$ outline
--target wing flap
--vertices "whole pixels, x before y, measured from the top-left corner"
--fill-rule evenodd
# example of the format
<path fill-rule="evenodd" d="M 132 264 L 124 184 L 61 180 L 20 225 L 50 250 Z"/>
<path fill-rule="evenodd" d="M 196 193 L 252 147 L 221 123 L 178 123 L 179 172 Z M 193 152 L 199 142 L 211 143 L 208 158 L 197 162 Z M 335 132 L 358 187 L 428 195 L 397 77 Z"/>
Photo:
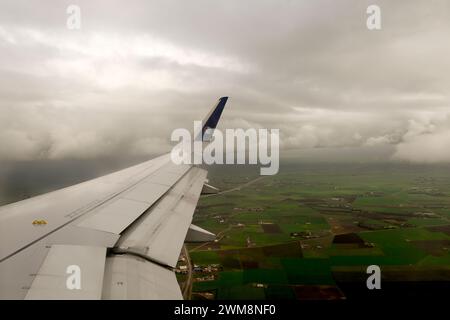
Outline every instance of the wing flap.
<path fill-rule="evenodd" d="M 166 195 L 128 229 L 122 235 L 117 245 L 120 249 L 141 254 L 168 266 L 175 267 L 184 241 L 189 227 L 192 221 L 193 214 L 206 177 L 206 171 L 198 168 L 192 168 Z"/>
<path fill-rule="evenodd" d="M 53 245 L 50 249 L 44 261 L 34 279 L 25 299 L 100 299 L 102 291 L 106 254 L 106 248 L 102 247 L 69 245 Z M 80 271 L 79 276 L 81 286 L 78 288 L 67 287 L 67 281 L 71 273 L 67 273 L 69 265 L 78 267 Z"/>
<path fill-rule="evenodd" d="M 141 258 L 130 255 L 117 255 L 106 259 L 105 275 L 102 299 L 111 299 L 115 300 L 124 299 L 133 299 L 137 300 L 144 299 L 153 299 L 178 300 L 182 299 L 181 292 L 174 272 Z"/>

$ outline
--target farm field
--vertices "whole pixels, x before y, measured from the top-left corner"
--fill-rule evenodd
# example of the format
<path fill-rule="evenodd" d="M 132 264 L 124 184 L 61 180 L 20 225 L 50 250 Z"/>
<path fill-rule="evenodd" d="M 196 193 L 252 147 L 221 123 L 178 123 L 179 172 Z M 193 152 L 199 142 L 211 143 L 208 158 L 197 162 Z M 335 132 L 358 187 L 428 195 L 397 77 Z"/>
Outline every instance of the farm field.
<path fill-rule="evenodd" d="M 450 287 L 450 169 L 445 167 L 385 165 L 291 165 L 283 165 L 278 175 L 260 178 L 256 169 L 248 168 L 232 169 L 227 167 L 210 170 L 209 182 L 223 190 L 238 188 L 234 191 L 200 198 L 194 220 L 195 224 L 217 234 L 216 242 L 202 244 L 188 244 L 189 253 L 194 266 L 192 299 L 294 299 L 307 300 L 363 298 L 369 296 L 388 298 L 406 290 L 411 295 L 437 295 Z M 374 264 L 380 266 L 382 274 L 382 289 L 373 291 L 366 288 L 367 266 Z"/>

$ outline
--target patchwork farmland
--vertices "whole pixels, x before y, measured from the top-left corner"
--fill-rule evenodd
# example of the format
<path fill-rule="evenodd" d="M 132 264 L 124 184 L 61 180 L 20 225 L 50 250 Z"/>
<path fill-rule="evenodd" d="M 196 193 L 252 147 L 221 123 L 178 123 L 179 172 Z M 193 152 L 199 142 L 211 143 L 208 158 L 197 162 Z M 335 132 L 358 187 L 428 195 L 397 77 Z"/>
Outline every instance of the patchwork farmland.
<path fill-rule="evenodd" d="M 222 190 L 236 189 L 231 192 L 201 198 L 194 219 L 194 223 L 217 234 L 217 241 L 204 244 L 188 244 L 189 254 L 194 267 L 192 299 L 349 299 L 370 296 L 387 298 L 405 290 L 412 295 L 435 294 L 448 289 L 450 280 L 450 170 L 443 168 L 368 165 L 360 166 L 313 166 L 285 165 L 278 175 L 260 178 L 247 169 L 235 170 L 220 168 L 210 171 L 210 182 Z M 366 286 L 366 267 L 373 264 L 381 266 L 383 289 L 378 292 L 369 291 Z M 185 278 L 179 274 L 180 284 Z"/>

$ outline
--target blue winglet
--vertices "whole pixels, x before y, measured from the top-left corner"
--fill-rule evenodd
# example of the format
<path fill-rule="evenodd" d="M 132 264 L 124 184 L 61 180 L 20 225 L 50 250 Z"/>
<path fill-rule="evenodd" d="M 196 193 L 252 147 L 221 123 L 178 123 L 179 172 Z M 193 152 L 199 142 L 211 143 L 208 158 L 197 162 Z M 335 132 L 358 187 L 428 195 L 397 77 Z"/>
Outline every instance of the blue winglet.
<path fill-rule="evenodd" d="M 226 103 L 228 99 L 228 97 L 221 97 L 218 101 L 216 105 L 209 113 L 203 122 L 202 133 L 202 137 L 204 137 L 206 130 L 211 129 L 215 129 L 218 123 Z"/>

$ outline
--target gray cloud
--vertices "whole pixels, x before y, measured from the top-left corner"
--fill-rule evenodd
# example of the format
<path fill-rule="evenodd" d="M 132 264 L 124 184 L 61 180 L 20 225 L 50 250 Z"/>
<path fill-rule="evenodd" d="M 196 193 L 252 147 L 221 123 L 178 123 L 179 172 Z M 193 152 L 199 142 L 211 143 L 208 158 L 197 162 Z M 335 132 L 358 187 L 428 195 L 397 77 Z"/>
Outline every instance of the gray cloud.
<path fill-rule="evenodd" d="M 73 1 L 42 1 L 32 4 L 28 1 L 3 1 L 0 8 L 0 160 L 17 161 L 43 159 L 85 159 L 116 156 L 147 156 L 170 150 L 170 132 L 176 127 L 192 127 L 192 120 L 201 118 L 220 95 L 232 96 L 222 127 L 251 127 L 281 128 L 283 155 L 306 159 L 434 162 L 450 162 L 449 143 L 450 57 L 450 8 L 447 0 L 420 1 L 377 1 L 382 10 L 383 28 L 379 32 L 365 29 L 366 8 L 372 1 L 345 0 L 338 2 L 330 0 L 308 1 L 216 1 L 196 0 L 191 1 L 78 1 L 82 15 L 82 30 L 72 32 L 66 28 L 66 8 Z"/>

